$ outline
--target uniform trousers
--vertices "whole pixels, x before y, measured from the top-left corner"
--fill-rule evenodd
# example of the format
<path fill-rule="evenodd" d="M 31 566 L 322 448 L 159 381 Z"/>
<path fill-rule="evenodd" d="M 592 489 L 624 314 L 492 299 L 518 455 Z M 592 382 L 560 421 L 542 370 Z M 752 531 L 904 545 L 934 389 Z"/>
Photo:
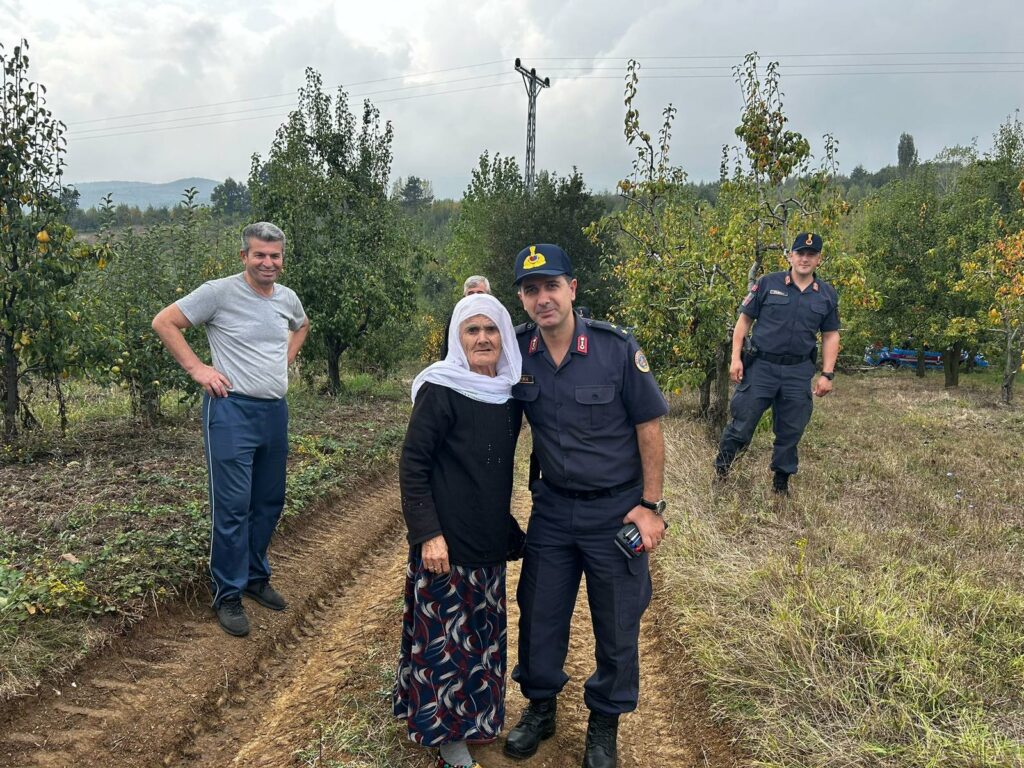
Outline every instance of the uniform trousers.
<path fill-rule="evenodd" d="M 716 466 L 726 471 L 738 453 L 747 447 L 762 416 L 768 408 L 772 408 L 772 423 L 775 436 L 771 466 L 774 471 L 795 475 L 798 468 L 798 444 L 809 421 L 813 410 L 811 383 L 816 367 L 810 359 L 794 365 L 783 365 L 756 358 L 745 366 L 743 379 L 736 387 L 730 405 L 731 419 L 722 433 Z"/>
<path fill-rule="evenodd" d="M 630 561 L 614 544 L 615 535 L 623 525 L 622 519 L 639 501 L 639 485 L 611 496 L 590 500 L 567 498 L 557 494 L 539 480 L 533 484 L 533 508 L 527 531 L 526 548 L 517 594 L 520 616 L 518 663 L 512 674 L 527 699 L 544 699 L 556 696 L 569 679 L 563 668 L 568 648 L 571 621 L 582 574 L 586 575 L 587 593 L 596 644 L 596 670 L 584 684 L 584 701 L 591 711 L 610 716 L 635 710 L 639 694 L 639 665 L 638 642 L 641 615 L 651 600 L 651 584 L 647 552 Z"/>
<path fill-rule="evenodd" d="M 239 599 L 247 585 L 269 580 L 271 573 L 267 552 L 273 532 L 283 509 L 286 477 L 288 411 L 286 399 L 263 400 L 235 394 L 221 399 L 204 395 L 202 410 L 204 444 L 207 462 L 211 524 L 211 538 L 209 564 L 214 609 L 226 599 Z"/>

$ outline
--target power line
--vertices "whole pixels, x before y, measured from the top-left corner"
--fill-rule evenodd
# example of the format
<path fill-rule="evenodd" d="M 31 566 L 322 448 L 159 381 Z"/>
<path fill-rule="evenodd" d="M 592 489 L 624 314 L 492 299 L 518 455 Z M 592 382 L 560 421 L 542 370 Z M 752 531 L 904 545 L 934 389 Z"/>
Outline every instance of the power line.
<path fill-rule="evenodd" d="M 207 115 L 188 116 L 159 121 L 150 121 L 127 125 L 106 126 L 78 131 L 70 131 L 69 140 L 76 141 L 153 133 L 184 128 L 201 127 L 244 122 L 272 117 L 280 119 L 288 115 L 278 113 L 226 120 L 209 120 L 213 118 L 295 107 L 294 101 L 288 103 Z M 787 78 L 812 77 L 937 75 L 1024 74 L 1024 69 L 942 69 L 846 71 L 788 72 L 789 68 L 833 67 L 855 65 L 783 65 L 779 66 Z M 350 98 L 361 98 L 374 95 L 443 86 L 461 82 L 504 76 L 502 72 L 487 74 L 355 94 L 350 94 Z M 475 87 L 416 94 L 403 97 L 376 99 L 376 104 L 481 90 L 515 84 L 511 81 Z M 732 71 L 721 74 L 652 74 L 643 77 L 649 80 L 734 79 Z M 1021 62 L 978 62 L 936 63 L 932 66 L 998 66 L 1021 67 Z M 622 75 L 581 75 L 569 75 L 565 80 L 622 80 Z M 647 67 L 656 70 L 724 69 L 720 67 Z M 585 68 L 557 67 L 554 71 L 563 70 L 601 71 L 615 68 Z M 920 66 L 921 63 L 898 64 L 884 63 L 870 66 Z M 218 102 L 223 105 L 242 103 L 258 99 L 257 98 Z M 494 61 L 482 64 L 436 71 L 451 71 L 489 65 Z M 123 131 L 127 128 L 147 128 L 161 126 L 151 130 Z M 162 110 L 157 112 L 137 114 L 164 114 L 179 110 Z M 395 77 L 363 82 L 370 83 L 399 79 Z M 180 125 L 165 125 L 194 120 L 204 120 Z M 695 58 L 691 57 L 659 57 L 664 58 Z M 702 58 L 726 58 L 722 57 L 697 57 Z M 814 54 L 792 54 L 798 56 Z"/>
<path fill-rule="evenodd" d="M 294 95 L 296 90 L 285 93 L 275 94 L 218 102 L 213 102 L 201 105 L 187 106 L 101 118 L 78 121 L 76 125 L 154 115 L 186 110 L 199 109 L 277 98 Z M 390 77 L 349 83 L 348 87 L 371 84 L 399 79 L 425 76 L 504 63 L 504 59 L 418 73 L 407 73 Z M 337 87 L 345 87 L 342 83 Z"/>
<path fill-rule="evenodd" d="M 906 70 L 850 72 L 799 72 L 786 74 L 786 78 L 816 76 L 833 77 L 856 76 L 875 76 L 937 74 L 961 74 L 965 75 L 986 74 L 1007 74 L 1024 73 L 1024 69 L 1008 70 Z M 676 80 L 689 79 L 731 79 L 735 76 L 731 74 L 712 74 L 698 75 L 650 75 L 641 79 L 672 79 Z M 620 76 L 590 76 L 582 75 L 567 79 L 578 80 L 622 80 Z"/>
<path fill-rule="evenodd" d="M 293 101 L 287 103 L 227 112 L 190 116 L 122 125 L 105 126 L 101 127 L 74 131 L 74 135 L 85 133 L 100 132 L 138 127 L 145 127 L 191 120 L 198 120 L 243 114 L 274 109 L 293 108 L 298 104 Z M 423 84 L 373 91 L 369 91 L 357 94 L 349 94 L 349 98 L 362 98 L 367 96 L 448 85 L 456 83 L 490 78 L 507 76 L 506 72 L 495 73 Z"/>
<path fill-rule="evenodd" d="M 228 120 L 207 122 L 137 131 L 86 136 L 70 136 L 68 141 L 80 141 L 155 133 L 190 128 L 230 124 L 269 118 L 283 118 L 289 116 L 286 114 L 272 114 L 243 118 Z M 424 94 L 418 94 L 379 100 L 375 103 L 386 103 L 428 97 L 517 85 L 515 81 L 499 83 L 460 89 Z"/>
<path fill-rule="evenodd" d="M 889 66 L 901 67 L 918 66 L 1024 66 L 1024 62 L 1012 61 L 990 61 L 986 62 L 886 62 L 875 64 L 866 64 L 858 62 L 831 64 L 827 63 L 801 64 L 780 64 L 780 68 L 786 69 L 793 68 L 831 68 L 861 66 L 870 66 L 874 67 Z M 699 70 L 731 68 L 726 65 L 678 65 L 676 66 L 643 66 L 640 72 L 654 70 Z M 621 71 L 622 67 L 572 67 L 555 65 L 550 71 Z"/>
<path fill-rule="evenodd" d="M 1024 55 L 1024 51 L 1015 51 L 1003 52 L 984 50 L 980 51 L 898 52 L 871 52 L 849 53 L 834 52 L 810 53 L 759 54 L 759 58 L 765 59 L 805 58 L 812 57 L 825 58 L 894 56 L 983 55 Z M 576 56 L 572 57 L 530 57 L 540 61 L 561 61 L 565 60 L 576 61 L 627 61 L 632 58 L 638 61 L 653 60 L 693 60 L 726 59 L 740 61 L 744 60 L 746 54 L 712 55 L 613 57 Z"/>
<path fill-rule="evenodd" d="M 783 59 L 792 58 L 838 58 L 894 56 L 975 56 L 1024 55 L 1024 51 L 997 52 L 989 51 L 905 52 L 879 52 L 845 53 L 838 52 L 766 54 L 761 58 Z M 68 125 L 81 125 L 215 107 L 294 96 L 295 90 L 287 92 L 164 109 L 83 120 Z M 427 76 L 506 63 L 505 59 L 484 62 L 416 73 L 406 73 L 389 77 L 349 83 L 347 87 L 373 84 L 392 80 Z M 636 57 L 638 61 L 707 60 L 725 59 L 735 61 L 743 61 L 743 55 L 690 55 L 686 56 L 650 56 Z M 541 61 L 628 61 L 630 57 L 600 57 L 579 56 L 575 57 L 531 57 Z"/>

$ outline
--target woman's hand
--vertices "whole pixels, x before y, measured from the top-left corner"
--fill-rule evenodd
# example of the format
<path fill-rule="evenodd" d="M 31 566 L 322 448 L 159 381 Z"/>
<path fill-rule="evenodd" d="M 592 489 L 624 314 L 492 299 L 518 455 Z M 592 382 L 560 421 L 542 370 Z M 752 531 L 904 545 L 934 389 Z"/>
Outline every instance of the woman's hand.
<path fill-rule="evenodd" d="M 437 574 L 444 573 L 448 573 L 450 570 L 447 545 L 443 535 L 439 535 L 422 543 L 422 559 L 424 567 L 427 571 Z"/>

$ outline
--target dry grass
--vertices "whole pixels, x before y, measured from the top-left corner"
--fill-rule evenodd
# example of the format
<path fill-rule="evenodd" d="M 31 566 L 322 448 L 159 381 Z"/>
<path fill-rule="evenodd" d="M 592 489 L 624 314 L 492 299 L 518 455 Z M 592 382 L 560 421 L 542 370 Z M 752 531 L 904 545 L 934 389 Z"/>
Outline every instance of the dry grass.
<path fill-rule="evenodd" d="M 801 446 L 801 472 L 792 480 L 793 498 L 781 501 L 770 493 L 770 432 L 760 432 L 725 487 L 712 487 L 713 444 L 702 429 L 683 417 L 668 422 L 667 493 L 679 523 L 670 544 L 659 555 L 660 573 L 676 590 L 680 636 L 704 674 L 718 717 L 733 723 L 758 766 L 1007 766 L 1024 764 L 1024 578 L 1020 569 L 1024 539 L 1024 407 L 998 407 L 995 384 L 970 379 L 959 391 L 943 392 L 941 378 L 894 374 L 839 377 L 836 396 L 820 402 Z"/>

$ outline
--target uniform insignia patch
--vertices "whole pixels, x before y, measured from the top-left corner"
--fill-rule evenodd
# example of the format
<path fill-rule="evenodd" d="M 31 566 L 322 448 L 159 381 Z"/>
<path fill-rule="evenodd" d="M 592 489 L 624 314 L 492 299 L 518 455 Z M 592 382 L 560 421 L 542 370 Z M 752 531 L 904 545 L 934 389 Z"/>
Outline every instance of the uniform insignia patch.
<path fill-rule="evenodd" d="M 754 297 L 754 293 L 752 292 L 746 296 L 742 302 L 742 306 L 746 306 L 752 301 Z"/>
<path fill-rule="evenodd" d="M 528 353 L 532 354 L 536 352 L 538 348 L 539 340 L 539 336 L 532 336 L 528 349 Z"/>
<path fill-rule="evenodd" d="M 759 289 L 760 286 L 759 283 L 754 283 L 750 288 L 750 292 L 752 293 L 756 293 Z"/>
<path fill-rule="evenodd" d="M 535 382 L 534 376 L 529 374 L 522 374 L 519 384 L 534 384 Z"/>
<path fill-rule="evenodd" d="M 580 334 L 577 338 L 576 348 L 579 353 L 584 354 L 588 354 L 588 337 L 582 334 Z"/>
<path fill-rule="evenodd" d="M 775 289 L 771 289 L 769 292 L 770 295 L 784 296 L 782 297 L 789 296 L 786 292 Z"/>
<path fill-rule="evenodd" d="M 524 260 L 522 269 L 527 270 L 539 267 L 547 263 L 543 254 L 536 252 L 536 246 L 530 245 L 530 253 Z"/>
<path fill-rule="evenodd" d="M 819 288 L 819 284 L 815 281 L 812 285 L 813 290 L 817 293 L 820 289 Z"/>
<path fill-rule="evenodd" d="M 650 372 L 650 367 L 646 357 L 642 350 L 637 350 L 634 356 L 634 362 L 637 369 L 644 373 Z"/>

